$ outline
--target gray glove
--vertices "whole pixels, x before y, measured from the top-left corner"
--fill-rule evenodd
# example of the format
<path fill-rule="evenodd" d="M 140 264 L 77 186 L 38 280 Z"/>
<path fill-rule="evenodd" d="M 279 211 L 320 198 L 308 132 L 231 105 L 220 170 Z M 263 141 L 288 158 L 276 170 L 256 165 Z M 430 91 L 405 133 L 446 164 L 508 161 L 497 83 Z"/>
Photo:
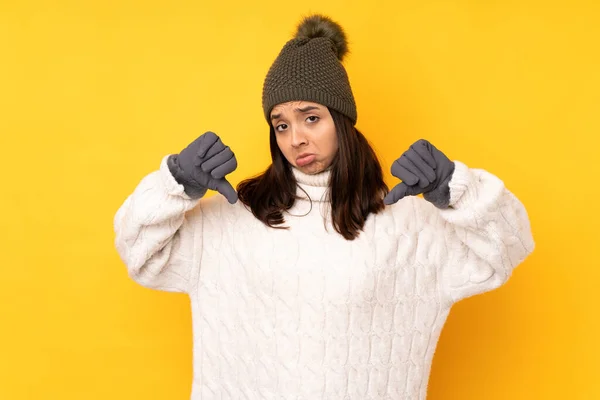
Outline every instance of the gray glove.
<path fill-rule="evenodd" d="M 237 169 L 237 161 L 234 154 L 229 147 L 224 145 L 219 137 L 214 133 L 209 131 L 200 136 L 179 153 L 168 157 L 167 164 L 171 173 L 177 182 L 183 185 L 185 193 L 192 198 L 197 199 L 205 195 L 207 189 L 219 191 L 232 205 L 239 199 L 233 186 L 223 177 Z"/>
<path fill-rule="evenodd" d="M 455 164 L 443 153 L 426 140 L 421 139 L 416 142 L 398 159 L 393 164 L 391 170 L 392 175 L 404 181 L 395 186 L 383 200 L 386 205 L 393 204 L 408 195 L 417 195 L 423 193 L 423 197 L 437 207 L 443 209 L 449 207 L 450 196 L 449 183 L 455 170 Z"/>

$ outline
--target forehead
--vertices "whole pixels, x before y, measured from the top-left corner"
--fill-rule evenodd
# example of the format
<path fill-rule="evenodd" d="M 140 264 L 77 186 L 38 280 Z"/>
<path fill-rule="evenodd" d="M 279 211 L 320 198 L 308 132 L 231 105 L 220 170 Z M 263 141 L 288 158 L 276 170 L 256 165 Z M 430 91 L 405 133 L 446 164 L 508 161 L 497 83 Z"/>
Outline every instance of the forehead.
<path fill-rule="evenodd" d="M 303 108 L 309 106 L 315 106 L 320 108 L 323 107 L 321 104 L 313 102 L 307 101 L 288 101 L 290 102 L 281 103 L 272 108 L 271 114 L 292 111 L 297 108 Z"/>

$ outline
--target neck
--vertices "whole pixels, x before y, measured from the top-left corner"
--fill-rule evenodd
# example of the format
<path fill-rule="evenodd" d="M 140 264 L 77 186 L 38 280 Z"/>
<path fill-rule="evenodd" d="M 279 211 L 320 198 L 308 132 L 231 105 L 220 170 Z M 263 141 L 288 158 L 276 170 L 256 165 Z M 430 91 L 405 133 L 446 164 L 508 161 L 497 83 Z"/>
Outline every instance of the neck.
<path fill-rule="evenodd" d="M 329 187 L 329 183 L 331 172 L 331 166 L 324 170 L 315 174 L 308 174 L 293 166 L 291 168 L 298 185 L 297 191 L 297 195 L 303 199 L 308 200 L 307 193 L 312 201 L 322 202 L 329 201 L 327 194 Z"/>

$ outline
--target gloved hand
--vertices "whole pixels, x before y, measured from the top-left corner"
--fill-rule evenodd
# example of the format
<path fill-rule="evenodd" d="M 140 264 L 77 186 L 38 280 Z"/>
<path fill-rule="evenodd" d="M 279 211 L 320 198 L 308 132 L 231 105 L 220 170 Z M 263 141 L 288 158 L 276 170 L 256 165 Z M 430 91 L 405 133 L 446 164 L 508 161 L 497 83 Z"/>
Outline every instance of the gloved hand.
<path fill-rule="evenodd" d="M 448 207 L 450 199 L 449 183 L 456 165 L 427 140 L 421 139 L 416 142 L 398 159 L 393 164 L 391 170 L 392 175 L 403 181 L 391 190 L 383 200 L 386 205 L 393 204 L 408 195 L 417 195 L 423 192 L 423 197 L 437 207 L 443 209 Z"/>
<path fill-rule="evenodd" d="M 225 196 L 231 205 L 239 199 L 233 186 L 223 177 L 237 169 L 237 161 L 234 154 L 229 147 L 224 145 L 219 137 L 215 133 L 208 131 L 197 138 L 178 154 L 169 156 L 167 163 L 172 175 L 178 183 L 182 184 L 187 195 L 195 199 L 203 197 L 208 189 L 214 190 Z"/>

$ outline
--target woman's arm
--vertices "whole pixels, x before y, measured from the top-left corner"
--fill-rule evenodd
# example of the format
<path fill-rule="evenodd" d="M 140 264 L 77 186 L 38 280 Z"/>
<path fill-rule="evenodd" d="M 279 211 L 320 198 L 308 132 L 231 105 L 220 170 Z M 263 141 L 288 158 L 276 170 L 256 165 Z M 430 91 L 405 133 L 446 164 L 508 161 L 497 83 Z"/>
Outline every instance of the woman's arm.
<path fill-rule="evenodd" d="M 443 238 L 442 249 L 441 288 L 451 301 L 455 302 L 467 297 L 495 289 L 507 281 L 515 267 L 522 263 L 535 247 L 527 211 L 519 199 L 505 187 L 504 183 L 496 176 L 482 169 L 471 169 L 461 162 L 455 161 L 455 170 L 449 183 L 450 193 L 449 207 L 440 209 L 425 201 L 415 198 L 424 212 L 438 215 L 439 230 Z"/>
<path fill-rule="evenodd" d="M 452 302 L 496 288 L 507 280 L 515 268 L 535 249 L 528 215 L 522 203 L 507 189 L 502 181 L 492 174 L 482 169 L 471 169 L 459 161 L 451 162 L 447 156 L 427 140 L 421 139 L 414 143 L 392 164 L 391 173 L 402 180 L 384 198 L 384 204 L 392 204 L 404 198 L 410 199 L 409 207 L 398 208 L 400 214 L 413 213 L 413 215 L 401 215 L 399 220 L 411 224 L 410 231 L 418 233 L 419 241 L 419 255 L 426 257 L 421 261 L 439 266 L 438 284 L 447 299 Z M 424 200 L 414 196 L 422 193 Z"/>
<path fill-rule="evenodd" d="M 201 233 L 204 213 L 212 215 L 220 213 L 219 201 L 199 201 L 206 193 L 208 189 L 216 190 L 226 198 L 231 205 L 237 202 L 237 193 L 225 177 L 237 168 L 237 159 L 229 147 L 224 145 L 219 136 L 209 131 L 196 138 L 178 154 L 164 157 L 158 170 L 144 177 L 135 190 L 126 200 L 116 214 L 114 222 L 116 248 L 128 268 L 130 276 L 139 283 L 147 287 L 169 291 L 190 292 L 194 268 L 198 268 L 202 249 Z"/>
<path fill-rule="evenodd" d="M 121 258 L 126 264 L 130 277 L 143 286 L 154 289 L 177 292 L 189 292 L 192 270 L 197 263 L 195 258 L 201 251 L 202 242 L 199 236 L 201 229 L 201 206 L 196 207 L 200 200 L 190 198 L 184 191 L 184 187 L 175 180 L 167 165 L 167 156 L 161 162 L 160 169 L 144 177 L 118 210 L 114 218 L 115 246 Z"/>

